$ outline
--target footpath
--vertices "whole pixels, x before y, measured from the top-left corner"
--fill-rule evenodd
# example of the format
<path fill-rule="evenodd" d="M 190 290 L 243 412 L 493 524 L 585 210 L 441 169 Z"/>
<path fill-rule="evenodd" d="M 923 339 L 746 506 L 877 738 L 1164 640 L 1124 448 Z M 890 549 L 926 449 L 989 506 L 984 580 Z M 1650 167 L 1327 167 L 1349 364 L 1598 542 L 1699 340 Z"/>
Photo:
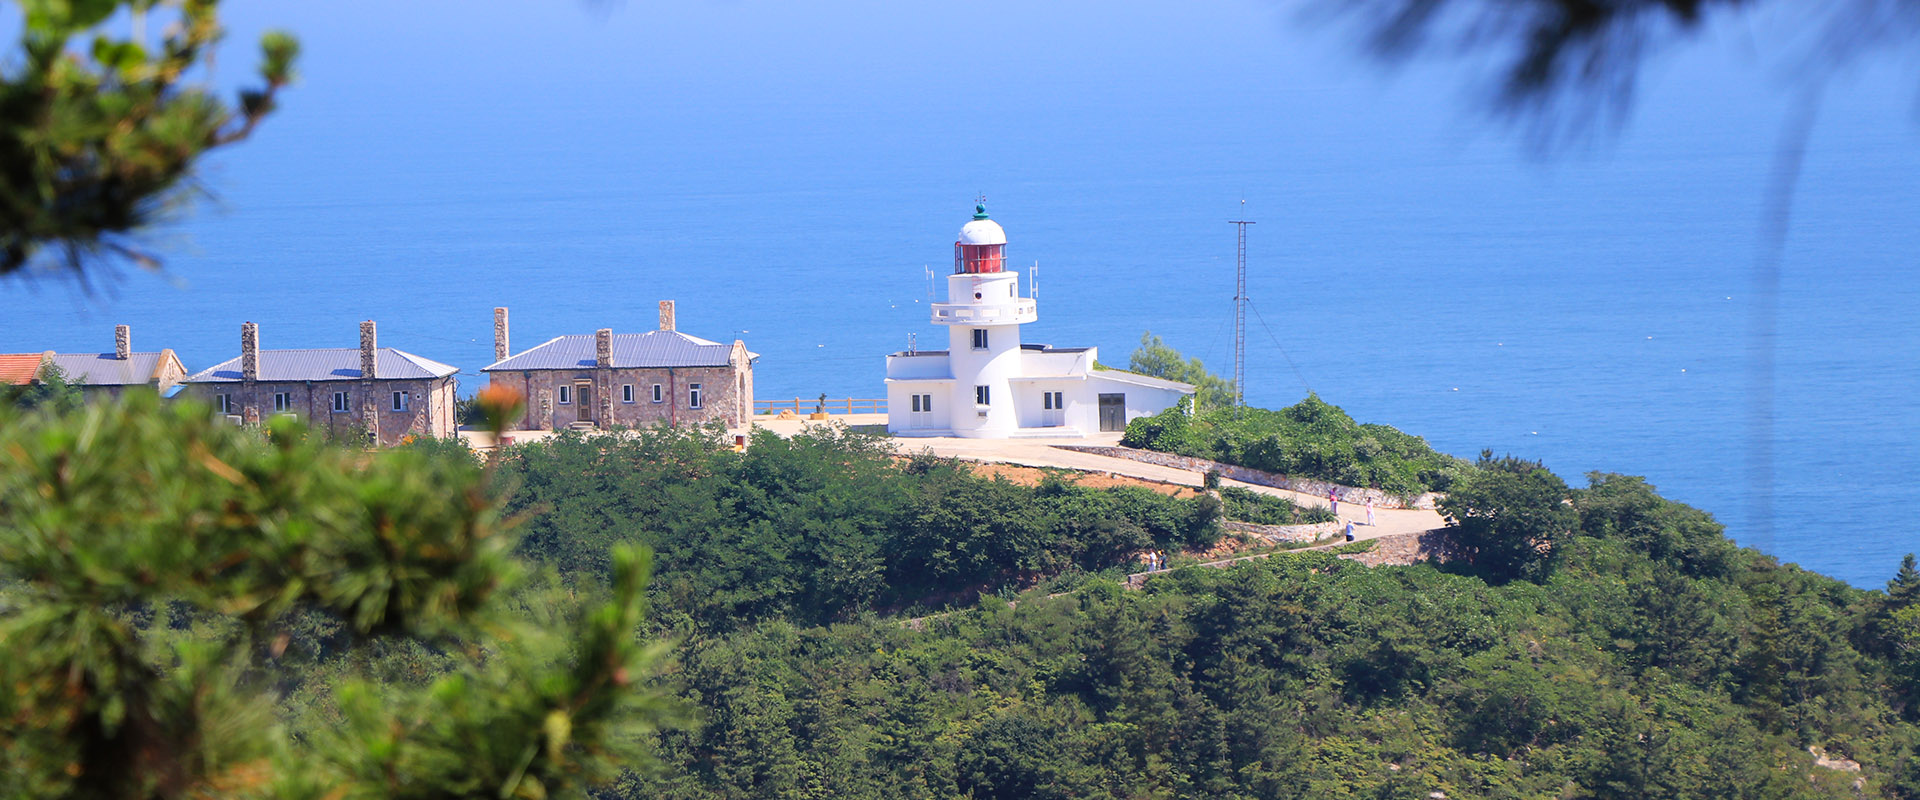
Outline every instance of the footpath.
<path fill-rule="evenodd" d="M 1102 473 L 1194 487 L 1202 486 L 1205 476 L 1199 472 L 1058 447 L 1064 445 L 1118 447 L 1119 432 L 1074 439 L 1021 439 L 999 440 L 947 438 L 896 438 L 896 448 L 903 454 L 929 452 L 939 456 L 984 463 L 1001 463 Z M 1365 506 L 1341 501 L 1335 511 L 1341 523 L 1353 522 L 1356 540 L 1424 533 L 1446 526 L 1437 510 L 1374 508 L 1374 524 L 1367 525 L 1368 512 Z M 1302 507 L 1329 507 L 1329 498 L 1222 478 L 1220 484 L 1287 499 Z"/>

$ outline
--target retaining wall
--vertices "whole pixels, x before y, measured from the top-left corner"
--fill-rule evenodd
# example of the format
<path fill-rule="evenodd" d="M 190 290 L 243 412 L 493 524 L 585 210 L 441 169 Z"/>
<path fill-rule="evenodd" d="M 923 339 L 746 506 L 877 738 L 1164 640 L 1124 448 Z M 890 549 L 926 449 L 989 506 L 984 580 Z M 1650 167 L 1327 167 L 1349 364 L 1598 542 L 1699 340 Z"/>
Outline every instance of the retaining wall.
<path fill-rule="evenodd" d="M 1434 509 L 1439 494 L 1430 492 L 1411 497 L 1392 494 L 1377 489 L 1352 487 L 1314 479 L 1289 477 L 1246 467 L 1176 454 L 1122 447 L 1078 445 L 1053 445 L 1057 448 L 1119 458 L 1202 473 L 1216 471 L 1226 478 L 1246 483 L 1303 493 L 1324 498 L 1331 493 L 1342 502 L 1365 504 L 1370 498 L 1378 508 L 1403 508 Z"/>

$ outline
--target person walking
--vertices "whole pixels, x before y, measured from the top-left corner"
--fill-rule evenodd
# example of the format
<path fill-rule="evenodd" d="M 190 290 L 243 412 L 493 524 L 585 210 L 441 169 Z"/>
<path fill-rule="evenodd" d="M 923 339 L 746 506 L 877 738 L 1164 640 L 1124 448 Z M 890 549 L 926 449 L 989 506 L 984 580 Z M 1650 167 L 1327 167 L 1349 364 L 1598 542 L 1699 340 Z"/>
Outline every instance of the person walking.
<path fill-rule="evenodd" d="M 1332 513 L 1337 516 L 1338 514 L 1338 505 L 1339 501 L 1336 490 L 1330 488 L 1328 497 L 1330 504 Z"/>
<path fill-rule="evenodd" d="M 1374 500 L 1369 496 L 1366 506 L 1366 522 L 1367 526 L 1371 527 L 1375 526 Z"/>
<path fill-rule="evenodd" d="M 1348 521 L 1345 527 L 1345 541 L 1350 542 L 1354 541 L 1354 522 Z"/>

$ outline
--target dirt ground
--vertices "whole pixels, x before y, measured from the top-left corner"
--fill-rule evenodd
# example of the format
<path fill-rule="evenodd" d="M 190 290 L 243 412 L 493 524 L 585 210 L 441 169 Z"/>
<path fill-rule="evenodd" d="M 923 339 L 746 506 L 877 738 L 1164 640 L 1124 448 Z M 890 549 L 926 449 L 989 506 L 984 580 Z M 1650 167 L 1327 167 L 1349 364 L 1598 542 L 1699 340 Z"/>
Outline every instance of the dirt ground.
<path fill-rule="evenodd" d="M 1148 480 L 1109 473 L 1056 469 L 1051 470 L 997 463 L 970 463 L 973 473 L 983 477 L 1001 477 L 1013 483 L 1025 486 L 1038 485 L 1047 473 L 1058 474 L 1071 483 L 1089 488 L 1110 488 L 1126 486 L 1137 486 L 1177 498 L 1190 498 L 1202 493 L 1197 488 Z"/>

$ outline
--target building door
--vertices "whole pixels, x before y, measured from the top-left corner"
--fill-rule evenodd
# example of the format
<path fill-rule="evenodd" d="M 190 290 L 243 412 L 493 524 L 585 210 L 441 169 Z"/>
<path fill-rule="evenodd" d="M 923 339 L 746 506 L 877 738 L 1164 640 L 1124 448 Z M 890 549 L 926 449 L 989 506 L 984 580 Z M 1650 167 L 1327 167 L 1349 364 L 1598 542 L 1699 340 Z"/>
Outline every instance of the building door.
<path fill-rule="evenodd" d="M 929 429 L 934 427 L 934 418 L 932 404 L 932 394 L 915 394 L 910 396 L 911 407 L 910 426 L 917 429 Z"/>
<path fill-rule="evenodd" d="M 1125 397 L 1123 393 L 1110 394 L 1103 393 L 1098 395 L 1099 429 L 1104 432 L 1115 431 L 1122 431 L 1126 428 Z"/>
<path fill-rule="evenodd" d="M 1042 392 L 1043 401 L 1042 427 L 1058 427 L 1064 425 L 1064 392 L 1050 391 Z"/>
<path fill-rule="evenodd" d="M 585 422 L 592 422 L 596 420 L 594 413 L 594 404 L 595 400 L 592 382 L 586 381 L 575 382 L 574 390 L 577 413 L 577 420 Z"/>

